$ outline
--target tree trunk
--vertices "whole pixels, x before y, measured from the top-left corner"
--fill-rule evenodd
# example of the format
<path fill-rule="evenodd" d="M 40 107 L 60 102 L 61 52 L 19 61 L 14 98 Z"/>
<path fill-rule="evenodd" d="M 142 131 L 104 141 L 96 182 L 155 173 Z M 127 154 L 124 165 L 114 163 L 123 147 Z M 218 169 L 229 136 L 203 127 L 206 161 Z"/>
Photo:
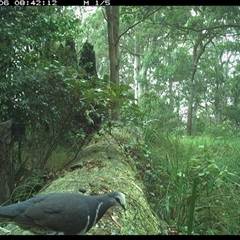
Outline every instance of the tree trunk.
<path fill-rule="evenodd" d="M 193 69 L 191 77 L 189 83 L 189 91 L 188 104 L 187 121 L 187 135 L 191 136 L 192 134 L 192 119 L 193 107 L 194 91 L 193 86 L 194 80 L 194 76 L 196 72 L 196 66 L 194 66 L 194 69 Z"/>
<path fill-rule="evenodd" d="M 126 194 L 127 210 L 125 213 L 117 208 L 109 210 L 98 223 L 98 227 L 93 227 L 86 235 L 124 235 L 133 233 L 136 235 L 155 235 L 159 234 L 163 235 L 167 235 L 167 225 L 154 214 L 147 200 L 147 193 L 143 190 L 146 189 L 142 180 L 136 177 L 138 171 L 135 162 L 130 156 L 126 156 L 124 148 L 119 149 L 121 141 L 138 143 L 136 137 L 132 135 L 124 128 L 114 128 L 111 134 L 106 132 L 101 135 L 97 142 L 92 141 L 85 146 L 81 151 L 81 156 L 76 159 L 67 167 L 68 171 L 63 175 L 53 181 L 41 190 L 40 194 L 44 194 L 54 192 L 78 192 L 79 188 L 84 189 L 87 195 L 101 194 L 115 190 L 120 191 Z M 31 233 L 15 226 L 11 223 L 4 227 L 11 232 L 11 235 L 29 235 Z M 115 223 L 112 215 L 115 215 Z M 1 236 L 1 228 L 0 233 Z"/>
<path fill-rule="evenodd" d="M 14 175 L 13 160 L 12 156 L 13 146 L 13 141 L 11 128 L 12 124 L 12 120 L 9 120 L 3 123 L 0 123 L 0 137 L 1 135 L 0 143 L 0 150 L 1 148 L 0 157 L 0 205 L 6 202 L 10 197 L 14 187 Z"/>
<path fill-rule="evenodd" d="M 105 6 L 107 19 L 108 37 L 109 51 L 110 69 L 110 81 L 116 84 L 119 84 L 119 6 Z M 117 120 L 119 117 L 119 111 L 116 109 L 114 109 L 117 103 L 113 105 L 112 112 L 111 116 L 112 120 Z"/>
<path fill-rule="evenodd" d="M 140 68 L 141 68 L 140 64 L 140 60 L 139 47 L 137 41 L 135 41 L 135 45 L 134 58 L 134 95 L 136 103 L 137 105 L 137 101 L 140 97 L 142 92 L 142 88 L 141 84 L 139 80 L 140 76 Z"/>
<path fill-rule="evenodd" d="M 189 93 L 188 104 L 187 123 L 187 135 L 192 135 L 192 132 L 193 106 L 195 92 L 194 87 L 194 78 L 197 71 L 197 66 L 201 57 L 204 52 L 206 47 L 212 40 L 215 36 L 216 35 L 211 35 L 210 37 L 210 33 L 207 32 L 205 33 L 200 32 L 196 41 L 193 47 L 193 68 L 190 80 L 189 81 Z M 203 45 L 203 39 L 204 41 L 207 37 L 208 39 Z"/>

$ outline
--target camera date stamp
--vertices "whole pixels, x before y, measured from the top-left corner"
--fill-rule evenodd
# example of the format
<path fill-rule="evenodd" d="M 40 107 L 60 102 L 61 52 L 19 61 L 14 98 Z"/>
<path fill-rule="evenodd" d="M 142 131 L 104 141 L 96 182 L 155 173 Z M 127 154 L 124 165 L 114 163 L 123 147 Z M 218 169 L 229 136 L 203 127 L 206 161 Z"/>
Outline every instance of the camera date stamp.
<path fill-rule="evenodd" d="M 0 6 L 57 6 L 58 4 L 57 0 L 0 0 Z M 110 0 L 82 0 L 82 5 L 85 6 L 109 6 L 110 4 Z"/>
<path fill-rule="evenodd" d="M 9 6 L 7 5 L 12 6 L 56 6 L 57 4 L 57 0 L 0 0 L 0 6 Z"/>

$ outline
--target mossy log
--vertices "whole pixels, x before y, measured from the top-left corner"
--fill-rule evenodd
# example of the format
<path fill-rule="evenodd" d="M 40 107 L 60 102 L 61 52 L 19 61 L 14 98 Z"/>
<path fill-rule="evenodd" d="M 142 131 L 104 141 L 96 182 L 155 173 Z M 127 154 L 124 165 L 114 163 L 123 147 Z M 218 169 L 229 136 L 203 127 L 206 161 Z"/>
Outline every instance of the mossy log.
<path fill-rule="evenodd" d="M 112 134 L 104 134 L 99 137 L 97 141 L 92 141 L 89 145 L 84 148 L 76 161 L 70 166 L 66 170 L 65 174 L 60 177 L 42 190 L 39 194 L 54 192 L 71 192 L 86 191 L 85 194 L 101 194 L 106 192 L 115 190 L 123 192 L 126 196 L 127 208 L 125 212 L 118 208 L 114 207 L 109 209 L 102 219 L 86 235 L 149 235 L 166 234 L 167 230 L 166 224 L 157 217 L 150 208 L 145 196 L 143 183 L 137 177 L 137 171 L 134 160 L 126 155 L 122 147 L 117 143 L 116 139 L 120 140 L 129 141 L 126 132 L 117 131 Z M 9 230 L 13 235 L 18 234 L 31 234 L 22 230 L 15 225 L 9 223 L 5 228 Z"/>

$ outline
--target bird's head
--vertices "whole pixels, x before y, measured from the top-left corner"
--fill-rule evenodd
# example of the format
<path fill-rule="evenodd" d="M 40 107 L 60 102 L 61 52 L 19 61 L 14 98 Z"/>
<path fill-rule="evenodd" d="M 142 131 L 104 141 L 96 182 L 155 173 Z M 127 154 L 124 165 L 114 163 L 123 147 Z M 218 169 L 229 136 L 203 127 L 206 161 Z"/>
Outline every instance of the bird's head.
<path fill-rule="evenodd" d="M 125 195 L 123 193 L 119 192 L 109 192 L 111 193 L 107 193 L 108 197 L 110 197 L 112 200 L 112 206 L 119 206 L 123 208 L 125 212 L 126 208 L 126 204 Z"/>

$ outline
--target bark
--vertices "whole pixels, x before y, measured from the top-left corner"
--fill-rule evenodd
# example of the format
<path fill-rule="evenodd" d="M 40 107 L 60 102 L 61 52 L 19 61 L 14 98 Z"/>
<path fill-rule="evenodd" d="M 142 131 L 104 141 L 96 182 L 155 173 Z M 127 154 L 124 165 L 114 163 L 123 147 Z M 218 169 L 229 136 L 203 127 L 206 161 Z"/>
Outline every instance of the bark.
<path fill-rule="evenodd" d="M 140 74 L 140 67 L 141 69 L 140 62 L 139 46 L 136 40 L 135 44 L 135 48 L 134 61 L 134 96 L 136 100 L 137 101 L 140 97 L 142 92 L 141 83 L 139 82 Z M 136 103 L 137 105 L 137 102 Z"/>
<path fill-rule="evenodd" d="M 198 35 L 198 37 L 193 47 L 193 66 L 191 76 L 189 80 L 189 89 L 188 104 L 187 123 L 187 135 L 192 135 L 192 131 L 193 111 L 193 107 L 195 91 L 194 88 L 194 81 L 195 75 L 197 71 L 197 66 L 201 57 L 204 52 L 206 47 L 212 40 L 215 36 L 216 35 L 210 35 L 208 32 L 204 33 L 200 32 Z M 204 44 L 203 42 L 206 38 L 207 40 Z"/>
<path fill-rule="evenodd" d="M 192 119 L 193 105 L 194 91 L 193 86 L 194 80 L 194 76 L 196 72 L 196 66 L 194 66 L 194 69 L 193 69 L 189 83 L 189 93 L 188 104 L 187 121 L 187 135 L 191 136 L 192 134 Z"/>
<path fill-rule="evenodd" d="M 105 7 L 106 11 L 107 20 L 108 38 L 109 51 L 110 71 L 110 81 L 116 84 L 119 84 L 119 33 L 119 6 L 107 6 Z M 117 109 L 113 109 L 115 108 L 117 103 L 113 104 L 112 113 L 112 117 L 111 115 L 112 120 L 117 120 L 119 117 L 119 112 Z"/>
<path fill-rule="evenodd" d="M 0 150 L 1 148 L 0 155 L 0 205 L 6 202 L 10 197 L 14 187 L 14 175 L 13 160 L 12 156 L 13 146 L 13 141 L 11 128 L 12 124 L 12 120 L 9 120 L 3 123 L 0 123 L 0 137 L 1 135 L 0 144 Z"/>

